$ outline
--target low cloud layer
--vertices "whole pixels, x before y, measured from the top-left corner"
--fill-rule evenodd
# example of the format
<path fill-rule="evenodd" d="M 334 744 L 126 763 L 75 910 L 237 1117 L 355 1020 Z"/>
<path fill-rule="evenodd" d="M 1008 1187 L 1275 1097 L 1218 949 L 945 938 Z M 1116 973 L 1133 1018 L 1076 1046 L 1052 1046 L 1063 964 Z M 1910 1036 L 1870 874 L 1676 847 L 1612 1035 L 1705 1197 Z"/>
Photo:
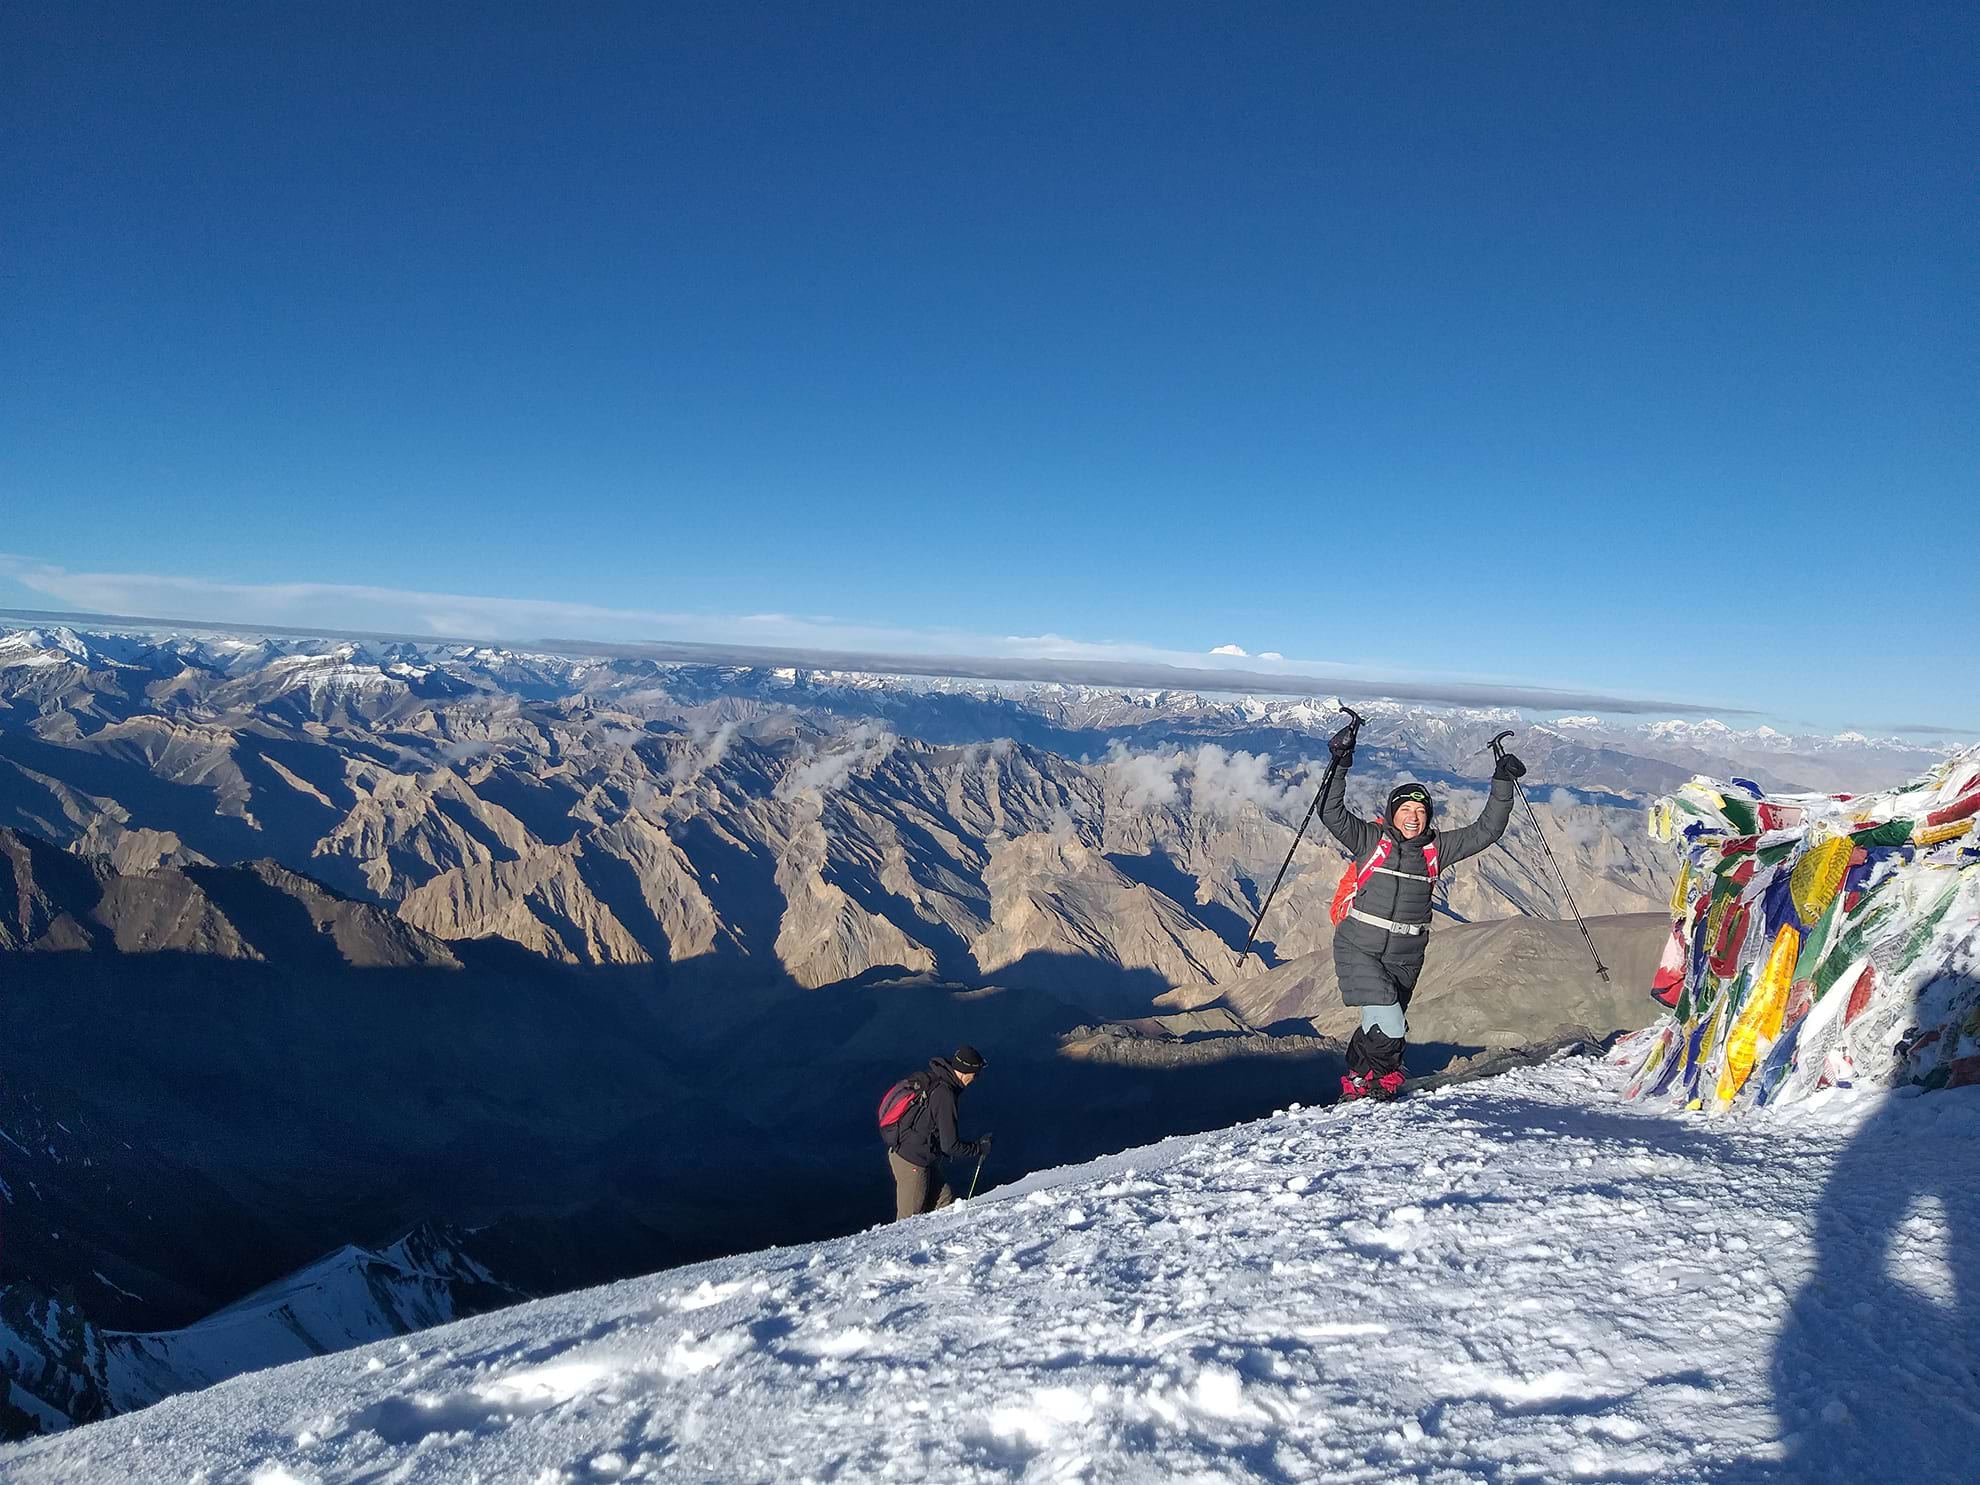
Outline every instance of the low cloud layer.
<path fill-rule="evenodd" d="M 1186 760 L 1181 753 L 1155 752 L 1133 753 L 1117 741 L 1110 751 L 1107 762 L 1108 773 L 1115 788 L 1119 790 L 1124 804 L 1132 810 L 1142 811 L 1169 807 L 1176 803 L 1181 794 L 1176 775 Z"/>
<path fill-rule="evenodd" d="M 1192 751 L 1133 752 L 1117 742 L 1106 759 L 1107 773 L 1123 804 L 1134 810 L 1168 808 L 1183 802 L 1196 814 L 1228 819 L 1236 816 L 1247 803 L 1281 816 L 1305 807 L 1304 790 L 1311 786 L 1312 764 L 1304 763 L 1283 782 L 1273 781 L 1269 756 L 1225 749 L 1217 744 L 1204 744 Z"/>
<path fill-rule="evenodd" d="M 667 773 L 670 784 L 678 788 L 690 783 L 720 763 L 737 731 L 737 723 L 730 721 L 722 724 L 706 737 L 700 728 L 694 730 L 695 751 L 675 754 L 668 764 Z"/>
<path fill-rule="evenodd" d="M 1553 818 L 1553 826 L 1571 845 L 1583 851 L 1592 850 L 1606 835 L 1594 806 L 1585 805 L 1566 789 L 1555 788 L 1550 792 L 1547 803 Z"/>
<path fill-rule="evenodd" d="M 808 794 L 821 799 L 859 774 L 868 773 L 886 759 L 899 741 L 887 728 L 872 724 L 862 723 L 803 756 L 777 787 L 776 794 L 779 799 L 792 800 Z"/>
<path fill-rule="evenodd" d="M 815 616 L 780 614 L 705 615 L 542 600 L 320 583 L 246 584 L 156 574 L 79 572 L 30 558 L 0 554 L 0 583 L 54 604 L 59 617 L 75 622 L 109 619 L 171 621 L 186 627 L 366 638 L 461 639 L 576 654 L 631 655 L 666 661 L 856 670 L 893 674 L 1275 695 L 1387 697 L 1404 702 L 1673 716 L 1749 716 L 1742 709 L 1672 700 L 1447 678 L 1397 675 L 1338 661 L 1281 659 L 1276 651 L 1252 658 L 1232 644 L 1208 656 L 1128 643 L 1097 643 L 1050 635 L 992 637 L 942 629 L 904 629 Z"/>

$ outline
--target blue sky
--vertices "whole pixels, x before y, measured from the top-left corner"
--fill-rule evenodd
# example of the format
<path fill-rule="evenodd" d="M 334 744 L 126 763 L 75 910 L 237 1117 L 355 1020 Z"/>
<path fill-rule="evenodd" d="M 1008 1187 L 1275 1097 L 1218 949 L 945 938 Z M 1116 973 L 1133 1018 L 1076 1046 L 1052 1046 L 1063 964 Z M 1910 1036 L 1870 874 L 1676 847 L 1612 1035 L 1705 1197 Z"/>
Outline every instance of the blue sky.
<path fill-rule="evenodd" d="M 28 1 L 0 15 L 6 331 L 0 338 L 0 604 L 400 626 L 517 618 L 556 632 L 954 649 L 960 644 L 1196 657 L 1221 644 L 1327 664 L 1688 698 L 1821 725 L 1979 727 L 1980 569 L 1971 556 L 1980 460 L 1978 23 L 1959 6 L 904 6 L 98 5 Z"/>

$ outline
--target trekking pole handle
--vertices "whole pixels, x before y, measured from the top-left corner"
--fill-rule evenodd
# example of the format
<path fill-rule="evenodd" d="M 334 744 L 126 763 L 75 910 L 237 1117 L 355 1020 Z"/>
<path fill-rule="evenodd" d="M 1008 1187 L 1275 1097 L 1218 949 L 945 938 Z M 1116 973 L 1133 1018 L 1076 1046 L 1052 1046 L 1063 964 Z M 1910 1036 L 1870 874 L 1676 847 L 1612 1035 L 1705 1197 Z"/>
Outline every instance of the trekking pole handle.
<path fill-rule="evenodd" d="M 1503 756 L 1505 749 L 1506 740 L 1512 738 L 1515 734 L 1512 729 L 1507 729 L 1496 735 L 1488 745 L 1489 749 L 1494 755 L 1495 759 Z"/>

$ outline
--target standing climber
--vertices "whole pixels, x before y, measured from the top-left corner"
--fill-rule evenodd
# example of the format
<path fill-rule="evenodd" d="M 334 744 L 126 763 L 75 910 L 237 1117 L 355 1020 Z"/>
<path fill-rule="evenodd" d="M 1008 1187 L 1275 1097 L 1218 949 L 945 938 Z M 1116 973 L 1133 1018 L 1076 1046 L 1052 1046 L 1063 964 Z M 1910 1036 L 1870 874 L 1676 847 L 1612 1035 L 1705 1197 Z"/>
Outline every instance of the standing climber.
<path fill-rule="evenodd" d="M 896 1188 L 896 1220 L 947 1206 L 956 1198 L 938 1168 L 942 1160 L 986 1156 L 992 1144 L 990 1134 L 973 1141 L 962 1141 L 957 1132 L 960 1093 L 985 1069 L 984 1057 L 971 1045 L 962 1045 L 951 1058 L 932 1058 L 926 1069 L 895 1085 L 881 1111 L 882 1133 L 888 1144 L 888 1161 Z"/>
<path fill-rule="evenodd" d="M 1389 794 L 1385 823 L 1362 820 L 1345 806 L 1345 777 L 1354 757 L 1354 728 L 1335 733 L 1329 749 L 1337 764 L 1319 811 L 1326 828 L 1351 852 L 1353 881 L 1343 880 L 1344 915 L 1338 915 L 1333 955 L 1343 1003 L 1360 1008 L 1361 1024 L 1347 1046 L 1348 1071 L 1342 1078 L 1343 1098 L 1393 1098 L 1401 1091 L 1406 1033 L 1405 1012 L 1423 966 L 1429 932 L 1433 890 L 1438 873 L 1496 843 L 1508 827 L 1516 782 L 1526 771 L 1522 762 L 1509 752 L 1499 757 L 1485 808 L 1477 821 L 1442 833 L 1429 828 L 1433 810 L 1430 793 L 1421 783 L 1404 782 Z"/>

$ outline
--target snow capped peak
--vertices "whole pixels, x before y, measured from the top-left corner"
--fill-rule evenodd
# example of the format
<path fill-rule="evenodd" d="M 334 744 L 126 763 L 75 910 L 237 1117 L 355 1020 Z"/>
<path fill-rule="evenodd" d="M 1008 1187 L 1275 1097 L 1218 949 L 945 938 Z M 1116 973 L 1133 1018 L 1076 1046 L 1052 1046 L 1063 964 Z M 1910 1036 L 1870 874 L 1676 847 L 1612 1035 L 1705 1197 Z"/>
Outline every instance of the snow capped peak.
<path fill-rule="evenodd" d="M 360 642 L 173 629 L 165 636 L 0 625 L 0 667 L 26 685 L 64 684 L 65 666 L 181 674 L 186 665 L 245 684 L 230 700 L 276 684 L 311 692 L 316 701 L 370 691 L 387 706 L 398 693 L 562 686 L 591 695 L 637 695 L 684 686 L 704 705 L 720 690 L 742 691 L 783 706 L 816 707 L 887 718 L 940 697 L 969 697 L 1037 712 L 1059 727 L 1097 731 L 1150 724 L 1246 726 L 1322 735 L 1340 726 L 1339 698 L 1233 694 L 1076 683 L 662 661 L 634 656 L 578 657 L 460 642 L 382 641 L 373 649 Z M 1911 759 L 1926 763 L 1957 748 L 1874 739 L 1853 731 L 1834 736 L 1792 736 L 1767 725 L 1740 732 L 1717 718 L 1673 718 L 1636 724 L 1575 713 L 1547 723 L 1556 734 L 1613 740 L 1619 751 L 1689 766 L 1698 762 L 1680 750 L 1707 748 L 1719 772 L 1769 770 L 1789 781 L 1846 788 L 1874 785 Z M 1353 703 L 1364 716 L 1410 729 L 1410 736 L 1428 746 L 1463 745 L 1470 725 L 1534 726 L 1518 709 L 1430 704 L 1364 696 Z"/>
<path fill-rule="evenodd" d="M 1733 736 L 1733 729 L 1723 722 L 1714 718 L 1695 719 L 1670 719 L 1649 724 L 1643 730 L 1653 736 L 1671 738 L 1698 735 L 1717 737 Z"/>
<path fill-rule="evenodd" d="M 401 663 L 388 666 L 357 643 L 345 643 L 323 651 L 305 651 L 272 657 L 256 671 L 247 672 L 240 684 L 249 684 L 257 674 L 275 680 L 275 694 L 298 691 L 307 693 L 312 706 L 322 706 L 326 701 L 408 694 L 410 679 L 422 679 L 429 671 Z"/>
<path fill-rule="evenodd" d="M 66 626 L 59 626 L 47 633 L 47 641 L 53 646 L 79 659 L 88 659 L 91 654 L 91 647 L 76 631 Z"/>
<path fill-rule="evenodd" d="M 108 668 L 120 665 L 119 649 L 130 650 L 130 646 L 94 645 L 87 638 L 68 626 L 12 628 L 0 633 L 0 667 L 34 668 L 68 664 L 99 665 Z"/>
<path fill-rule="evenodd" d="M 0 635 L 0 666 L 27 668 L 63 663 L 63 658 L 38 630 L 13 630 Z"/>

